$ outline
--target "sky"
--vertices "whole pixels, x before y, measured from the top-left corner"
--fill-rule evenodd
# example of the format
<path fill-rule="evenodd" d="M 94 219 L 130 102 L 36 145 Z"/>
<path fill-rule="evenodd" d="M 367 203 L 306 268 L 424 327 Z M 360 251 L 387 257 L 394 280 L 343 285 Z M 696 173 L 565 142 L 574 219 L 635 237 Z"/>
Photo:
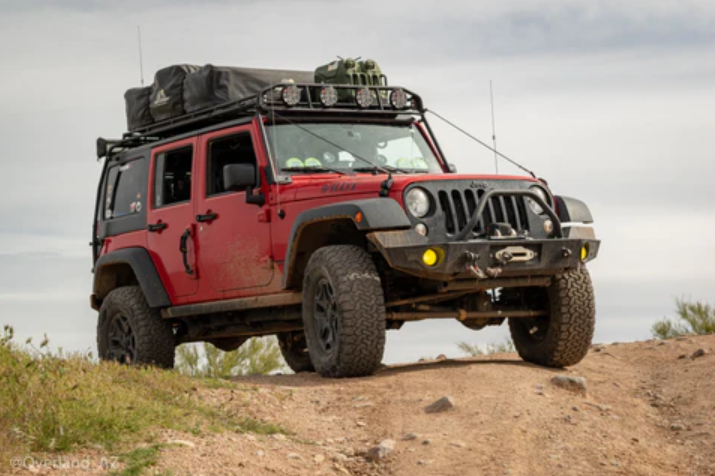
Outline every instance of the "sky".
<path fill-rule="evenodd" d="M 0 175 L 0 325 L 11 324 L 21 338 L 49 336 L 52 346 L 83 351 L 95 349 L 96 313 L 89 308 L 92 277 L 89 244 L 96 186 L 101 167 L 95 160 L 95 138 L 118 136 L 126 129 L 123 91 L 140 83 L 136 26 L 141 25 L 144 75 L 148 83 L 157 69 L 171 64 L 186 63 L 311 70 L 340 56 L 375 58 L 391 82 L 420 93 L 428 107 L 487 141 L 491 137 L 490 80 L 494 91 L 497 144 L 500 151 L 546 178 L 555 194 L 575 197 L 589 203 L 602 244 L 599 258 L 590 265 L 597 301 L 596 342 L 648 339 L 652 322 L 673 314 L 676 296 L 715 302 L 715 204 L 712 182 L 715 177 L 715 3 L 704 1 L 603 1 L 527 0 L 496 2 L 470 1 L 240 1 L 128 0 L 121 2 L 83 0 L 0 2 L 0 140 L 3 146 Z M 409 361 L 438 354 L 461 355 L 455 344 L 501 342 L 509 335 L 506 326 L 473 332 L 450 319 L 406 324 L 400 332 L 389 331 L 385 362 Z M 463 173 L 493 173 L 494 156 L 435 119 L 431 120 L 446 156 Z M 500 173 L 516 171 L 501 162 Z"/>

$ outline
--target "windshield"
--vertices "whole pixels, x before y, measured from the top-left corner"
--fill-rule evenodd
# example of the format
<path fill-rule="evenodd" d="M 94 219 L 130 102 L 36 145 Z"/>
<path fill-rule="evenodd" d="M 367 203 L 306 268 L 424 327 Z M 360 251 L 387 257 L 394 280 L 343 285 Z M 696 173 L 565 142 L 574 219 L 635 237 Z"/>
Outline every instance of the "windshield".
<path fill-rule="evenodd" d="M 299 123 L 293 124 L 266 126 L 267 140 L 278 169 L 287 173 L 304 173 L 321 170 L 345 173 L 370 171 L 376 167 L 406 173 L 443 173 L 442 168 L 418 128 L 412 124 L 396 125 L 319 123 Z"/>

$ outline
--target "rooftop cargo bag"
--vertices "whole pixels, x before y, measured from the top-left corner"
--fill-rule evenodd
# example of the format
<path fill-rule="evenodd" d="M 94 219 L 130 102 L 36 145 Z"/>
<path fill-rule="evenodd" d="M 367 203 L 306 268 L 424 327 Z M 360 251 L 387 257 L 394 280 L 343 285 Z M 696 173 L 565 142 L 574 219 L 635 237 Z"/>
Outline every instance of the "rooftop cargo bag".
<path fill-rule="evenodd" d="M 285 83 L 314 83 L 314 72 L 261 69 L 213 66 L 209 64 L 186 76 L 183 91 L 184 108 L 186 112 L 192 112 L 249 97 L 274 84 Z"/>
<path fill-rule="evenodd" d="M 150 98 L 152 90 L 152 86 L 132 88 L 126 91 L 124 96 L 126 105 L 127 126 L 129 131 L 134 131 L 140 128 L 149 125 L 154 121 L 150 111 Z"/>
<path fill-rule="evenodd" d="M 155 122 L 166 120 L 186 113 L 183 106 L 183 92 L 184 80 L 187 75 L 195 71 L 199 70 L 199 66 L 183 64 L 170 66 L 157 71 L 152 89 L 150 100 L 151 114 Z"/>

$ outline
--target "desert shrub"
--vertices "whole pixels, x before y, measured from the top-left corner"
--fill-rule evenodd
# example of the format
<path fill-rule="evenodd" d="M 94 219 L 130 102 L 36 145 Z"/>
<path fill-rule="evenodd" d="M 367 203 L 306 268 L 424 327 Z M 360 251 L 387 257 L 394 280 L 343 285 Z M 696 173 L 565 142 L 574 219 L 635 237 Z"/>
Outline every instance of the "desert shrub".
<path fill-rule="evenodd" d="M 715 308 L 709 304 L 698 301 L 693 302 L 679 297 L 676 301 L 676 313 L 677 317 L 673 319 L 664 318 L 654 324 L 651 329 L 652 334 L 655 338 L 662 339 L 666 339 L 688 334 L 697 335 L 715 334 Z"/>
<path fill-rule="evenodd" d="M 177 347 L 177 368 L 181 373 L 195 377 L 226 378 L 242 375 L 260 375 L 272 373 L 283 369 L 282 357 L 275 338 L 251 338 L 235 351 L 225 352 L 208 343 L 200 345 L 192 344 L 185 344 Z"/>
<path fill-rule="evenodd" d="M 461 351 L 469 356 L 473 357 L 497 354 L 500 353 L 512 353 L 516 351 L 513 342 L 509 339 L 508 339 L 501 343 L 490 343 L 483 349 L 477 344 L 470 344 L 463 341 L 458 343 L 457 346 Z"/>

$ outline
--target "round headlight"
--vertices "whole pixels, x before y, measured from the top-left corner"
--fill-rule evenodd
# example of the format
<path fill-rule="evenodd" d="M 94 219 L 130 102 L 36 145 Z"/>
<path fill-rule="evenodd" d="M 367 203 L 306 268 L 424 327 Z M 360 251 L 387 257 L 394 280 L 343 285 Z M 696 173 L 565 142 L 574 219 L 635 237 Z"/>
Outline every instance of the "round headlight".
<path fill-rule="evenodd" d="M 413 188 L 406 194 L 405 203 L 407 208 L 414 217 L 421 218 L 426 216 L 430 209 L 430 198 L 426 191 L 420 188 Z"/>
<path fill-rule="evenodd" d="M 534 200 L 528 197 L 527 196 L 526 201 L 531 209 L 535 214 L 540 215 L 544 213 L 544 209 Z M 528 189 L 538 195 L 547 205 L 549 202 L 549 198 L 547 194 L 544 189 L 538 186 L 534 186 Z"/>

